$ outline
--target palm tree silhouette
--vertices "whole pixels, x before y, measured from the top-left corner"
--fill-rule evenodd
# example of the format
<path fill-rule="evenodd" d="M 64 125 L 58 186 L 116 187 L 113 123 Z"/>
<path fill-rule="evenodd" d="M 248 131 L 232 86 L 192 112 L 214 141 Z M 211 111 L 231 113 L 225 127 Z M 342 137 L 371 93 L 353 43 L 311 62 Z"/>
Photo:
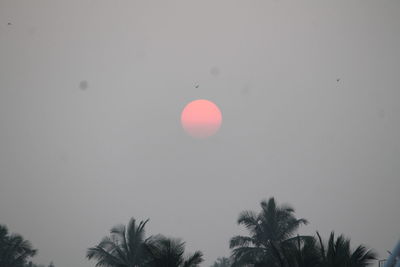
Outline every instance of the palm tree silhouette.
<path fill-rule="evenodd" d="M 185 243 L 178 239 L 167 238 L 161 235 L 153 236 L 146 238 L 144 229 L 148 220 L 142 221 L 138 224 L 133 217 L 127 227 L 121 225 L 113 227 L 110 232 L 110 236 L 103 238 L 101 242 L 97 245 L 88 249 L 86 258 L 98 260 L 96 266 L 115 267 L 195 267 L 203 261 L 203 254 L 199 251 L 187 257 L 184 257 Z"/>
<path fill-rule="evenodd" d="M 321 262 L 320 251 L 317 245 L 317 240 L 313 237 L 303 237 L 297 236 L 293 242 L 289 242 L 285 249 L 283 253 L 290 267 L 320 267 Z"/>
<path fill-rule="evenodd" d="M 21 267 L 25 265 L 27 261 L 27 259 L 36 255 L 37 251 L 34 249 L 29 241 L 24 239 L 21 235 L 15 234 L 9 234 L 7 227 L 3 225 L 0 225 L 0 267 Z"/>
<path fill-rule="evenodd" d="M 289 263 L 285 255 L 296 240 L 296 237 L 293 238 L 294 234 L 302 224 L 308 224 L 307 220 L 303 219 L 297 219 L 294 215 L 294 210 L 291 206 L 285 205 L 277 205 L 274 198 L 271 198 L 267 201 L 261 201 L 261 211 L 257 214 L 252 211 L 243 211 L 239 216 L 237 223 L 240 225 L 244 225 L 249 232 L 249 236 L 235 236 L 230 241 L 230 247 L 232 250 L 233 266 L 242 266 L 246 265 L 263 266 L 270 266 L 289 267 Z M 301 240 L 309 237 L 299 236 Z"/>
<path fill-rule="evenodd" d="M 321 259 L 320 267 L 364 267 L 370 265 L 372 261 L 376 260 L 376 253 L 367 248 L 363 245 L 359 245 L 355 250 L 351 250 L 350 245 L 350 239 L 346 238 L 342 235 L 341 235 L 335 239 L 335 235 L 332 231 L 328 241 L 325 245 L 319 233 L 317 231 L 317 235 L 319 240 L 319 247 Z"/>
<path fill-rule="evenodd" d="M 231 261 L 230 259 L 225 257 L 220 257 L 222 258 L 218 258 L 210 267 L 230 267 L 231 265 Z"/>
<path fill-rule="evenodd" d="M 144 266 L 148 259 L 147 254 L 145 234 L 144 228 L 148 220 L 142 221 L 138 224 L 134 218 L 131 218 L 127 227 L 123 225 L 116 226 L 111 229 L 109 237 L 104 237 L 101 242 L 97 245 L 88 249 L 87 254 L 87 259 L 96 259 L 97 262 L 96 266 L 119 267 L 131 267 Z"/>
<path fill-rule="evenodd" d="M 150 239 L 147 245 L 147 251 L 148 251 L 150 260 L 147 265 L 149 267 L 195 267 L 199 265 L 203 260 L 203 256 L 202 252 L 198 251 L 192 254 L 185 257 L 184 255 L 185 251 L 185 243 L 178 239 L 169 238 L 159 235 Z"/>

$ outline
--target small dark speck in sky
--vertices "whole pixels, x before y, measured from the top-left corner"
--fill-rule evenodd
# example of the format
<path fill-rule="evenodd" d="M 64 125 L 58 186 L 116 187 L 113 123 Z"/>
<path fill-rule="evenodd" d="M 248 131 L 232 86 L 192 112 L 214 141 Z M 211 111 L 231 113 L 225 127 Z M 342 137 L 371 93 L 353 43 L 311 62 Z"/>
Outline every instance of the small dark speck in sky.
<path fill-rule="evenodd" d="M 337 78 L 336 81 L 339 82 L 340 80 L 340 78 Z"/>
<path fill-rule="evenodd" d="M 86 90 L 89 86 L 88 82 L 85 80 L 81 81 L 79 84 L 79 88 L 82 90 Z"/>
<path fill-rule="evenodd" d="M 195 86 L 195 88 L 199 88 L 199 84 L 195 84 L 194 88 Z"/>
<path fill-rule="evenodd" d="M 9 25 L 9 26 L 13 24 L 10 22 L 8 22 L 7 25 Z"/>

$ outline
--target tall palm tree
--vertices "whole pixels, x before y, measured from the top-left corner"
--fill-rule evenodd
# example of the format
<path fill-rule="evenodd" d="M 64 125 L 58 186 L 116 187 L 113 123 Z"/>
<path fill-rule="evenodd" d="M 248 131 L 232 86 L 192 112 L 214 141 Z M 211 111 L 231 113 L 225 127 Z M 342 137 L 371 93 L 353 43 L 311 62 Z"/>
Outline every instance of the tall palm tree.
<path fill-rule="evenodd" d="M 97 245 L 88 249 L 86 258 L 98 260 L 96 266 L 113 267 L 137 267 L 144 266 L 147 260 L 145 232 L 144 228 L 148 220 L 142 221 L 138 224 L 134 218 L 131 218 L 127 227 L 123 225 L 116 226 L 111 229 L 109 237 L 104 237 L 101 242 Z"/>
<path fill-rule="evenodd" d="M 6 226 L 0 225 L 0 267 L 20 267 L 24 266 L 29 258 L 34 256 L 38 252 L 34 249 L 29 241 L 24 239 L 21 235 L 15 234 L 9 234 L 8 230 Z"/>
<path fill-rule="evenodd" d="M 149 267 L 195 267 L 199 265 L 203 260 L 203 256 L 202 252 L 198 251 L 192 254 L 185 257 L 184 255 L 185 251 L 185 243 L 178 239 L 169 238 L 159 235 L 150 239 L 147 244 L 147 248 L 149 255 L 150 259 L 147 265 Z"/>
<path fill-rule="evenodd" d="M 309 223 L 304 219 L 297 219 L 294 214 L 294 210 L 291 206 L 285 205 L 277 205 L 274 198 L 271 198 L 267 201 L 261 201 L 261 210 L 258 214 L 252 211 L 244 211 L 240 214 L 237 222 L 240 225 L 244 225 L 249 232 L 249 236 L 235 236 L 230 241 L 230 247 L 232 250 L 233 266 L 242 266 L 246 265 L 263 266 L 289 267 L 289 264 L 283 252 L 288 249 L 295 240 L 294 235 L 300 226 Z M 301 236 L 301 239 L 306 238 Z"/>
<path fill-rule="evenodd" d="M 321 258 L 321 262 L 320 267 L 364 267 L 370 265 L 376 258 L 376 253 L 362 245 L 359 245 L 355 250 L 351 250 L 350 245 L 350 239 L 346 238 L 342 235 L 341 235 L 335 239 L 335 235 L 334 232 L 331 232 L 328 242 L 324 244 L 321 237 L 317 231 L 317 235 L 319 240 L 319 246 Z"/>

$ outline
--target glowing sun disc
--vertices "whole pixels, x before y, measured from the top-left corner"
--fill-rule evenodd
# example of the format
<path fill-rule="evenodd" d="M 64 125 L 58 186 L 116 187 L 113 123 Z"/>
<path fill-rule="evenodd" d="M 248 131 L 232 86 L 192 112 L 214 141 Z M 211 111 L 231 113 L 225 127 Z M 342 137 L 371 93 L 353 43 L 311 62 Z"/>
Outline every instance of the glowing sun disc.
<path fill-rule="evenodd" d="M 191 136 L 197 138 L 205 138 L 214 135 L 219 129 L 221 125 L 222 121 L 222 115 L 220 110 L 217 105 L 212 102 L 208 100 L 203 99 L 199 99 L 191 102 L 186 105 L 181 114 L 181 123 L 184 130 Z"/>

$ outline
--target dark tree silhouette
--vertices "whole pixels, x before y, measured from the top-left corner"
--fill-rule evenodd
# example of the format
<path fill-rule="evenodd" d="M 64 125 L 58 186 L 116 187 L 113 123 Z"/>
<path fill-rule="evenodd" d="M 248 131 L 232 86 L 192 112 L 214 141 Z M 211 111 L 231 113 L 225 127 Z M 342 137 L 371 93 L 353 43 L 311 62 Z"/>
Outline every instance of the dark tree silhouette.
<path fill-rule="evenodd" d="M 199 251 L 186 257 L 184 255 L 185 243 L 177 239 L 167 238 L 161 235 L 153 236 L 146 238 L 144 229 L 148 220 L 141 221 L 138 225 L 133 217 L 127 227 L 120 225 L 112 228 L 109 237 L 104 237 L 100 243 L 96 246 L 88 249 L 86 258 L 98 260 L 96 266 L 113 267 L 195 267 L 203 261 L 203 254 Z"/>
<path fill-rule="evenodd" d="M 132 218 L 127 227 L 120 225 L 112 228 L 109 237 L 104 237 L 98 245 L 88 249 L 86 258 L 98 260 L 96 266 L 115 267 L 131 267 L 144 266 L 148 260 L 145 235 L 145 226 L 148 221 L 141 221 L 138 225 L 134 218 Z"/>
<path fill-rule="evenodd" d="M 232 250 L 233 266 L 243 266 L 247 265 L 262 266 L 270 266 L 289 267 L 289 262 L 285 256 L 296 241 L 295 233 L 302 224 L 307 224 L 306 219 L 297 219 L 294 214 L 294 209 L 287 205 L 277 206 L 274 198 L 271 198 L 267 201 L 261 201 L 261 211 L 257 214 L 252 211 L 244 211 L 240 214 L 237 222 L 240 225 L 244 225 L 249 232 L 249 236 L 235 236 L 230 241 L 230 247 Z M 311 238 L 301 236 L 300 239 Z"/>
<path fill-rule="evenodd" d="M 321 262 L 320 251 L 317 245 L 317 240 L 313 237 L 303 237 L 297 236 L 293 242 L 289 242 L 285 248 L 283 253 L 290 267 L 319 267 Z"/>
<path fill-rule="evenodd" d="M 346 238 L 342 235 L 341 235 L 335 239 L 335 235 L 332 231 L 328 241 L 325 245 L 319 233 L 317 231 L 321 261 L 320 267 L 364 267 L 369 265 L 376 260 L 376 253 L 367 248 L 363 245 L 359 245 L 355 250 L 351 250 L 350 243 L 350 239 Z"/>
<path fill-rule="evenodd" d="M 147 244 L 147 248 L 150 260 L 147 265 L 149 267 L 195 267 L 199 265 L 203 260 L 203 256 L 202 252 L 198 251 L 192 254 L 185 257 L 184 255 L 185 251 L 185 243 L 178 239 L 169 238 L 159 235 L 154 237 L 150 238 Z"/>
<path fill-rule="evenodd" d="M 210 267 L 230 267 L 231 265 L 231 261 L 230 259 L 225 257 L 220 257 L 222 258 L 218 258 Z"/>
<path fill-rule="evenodd" d="M 41 264 L 36 264 L 32 262 L 30 262 L 26 265 L 24 266 L 27 267 L 46 267 L 45 265 Z M 52 263 L 54 262 L 49 262 L 51 263 L 47 266 L 50 267 L 54 267 L 56 266 Z"/>
<path fill-rule="evenodd" d="M 0 267 L 21 267 L 26 265 L 28 258 L 35 256 L 38 251 L 34 249 L 29 241 L 24 239 L 21 235 L 15 234 L 9 234 L 7 227 L 3 225 L 0 225 Z"/>

